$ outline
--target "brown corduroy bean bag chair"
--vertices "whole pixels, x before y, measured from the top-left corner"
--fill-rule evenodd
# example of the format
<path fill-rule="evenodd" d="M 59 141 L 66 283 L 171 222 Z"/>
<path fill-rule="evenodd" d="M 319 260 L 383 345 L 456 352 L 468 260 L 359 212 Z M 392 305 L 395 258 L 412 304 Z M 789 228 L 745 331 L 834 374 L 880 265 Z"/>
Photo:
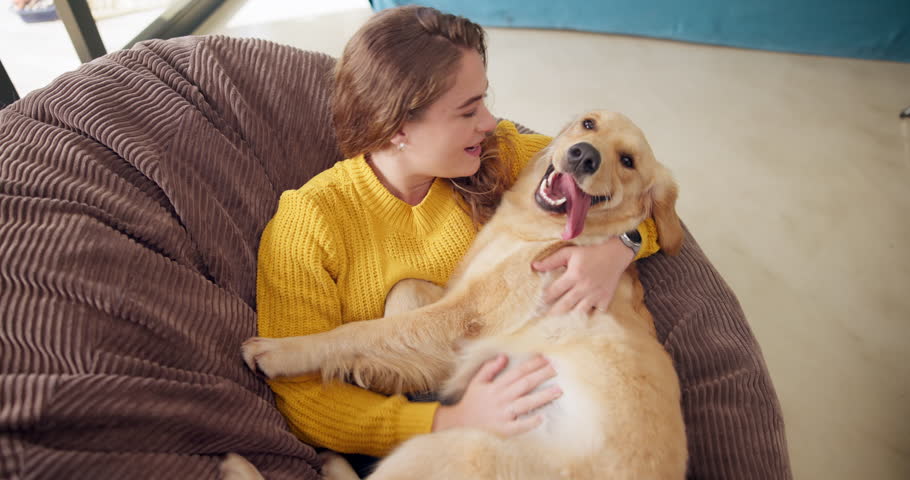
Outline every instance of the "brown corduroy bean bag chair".
<path fill-rule="evenodd" d="M 289 431 L 266 384 L 245 367 L 239 353 L 240 342 L 256 333 L 255 286 L 256 257 L 260 233 L 274 212 L 281 191 L 296 188 L 340 158 L 330 126 L 327 95 L 334 58 L 264 41 L 221 37 L 192 37 L 163 41 L 149 41 L 88 63 L 0 112 L 0 478 L 215 478 L 224 453 L 239 452 L 255 463 L 268 478 L 317 479 L 319 463 L 313 449 L 297 440 Z M 791 477 L 780 408 L 759 349 L 737 301 L 690 236 L 679 257 L 658 255 L 640 262 L 640 271 L 661 340 L 673 357 L 681 379 L 691 458 L 690 478 L 779 479 Z"/>

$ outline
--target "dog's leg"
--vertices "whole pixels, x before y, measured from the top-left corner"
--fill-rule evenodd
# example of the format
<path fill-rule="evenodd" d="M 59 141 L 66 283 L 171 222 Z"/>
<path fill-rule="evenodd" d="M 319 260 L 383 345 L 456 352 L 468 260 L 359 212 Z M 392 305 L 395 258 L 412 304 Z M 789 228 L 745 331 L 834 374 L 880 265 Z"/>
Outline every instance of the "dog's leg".
<path fill-rule="evenodd" d="M 386 363 L 372 363 L 367 359 L 357 359 L 351 370 L 351 381 L 360 386 L 380 393 L 391 394 L 406 392 L 426 391 L 433 386 L 423 383 L 407 383 L 407 377 L 397 374 L 410 367 L 402 365 L 390 365 Z M 442 298 L 444 292 L 443 288 L 430 282 L 417 279 L 404 279 L 395 284 L 387 295 L 384 310 L 384 317 L 389 317 L 415 310 L 438 301 Z"/>
<path fill-rule="evenodd" d="M 321 370 L 324 378 L 377 378 L 387 375 L 399 378 L 403 386 L 420 390 L 432 390 L 449 372 L 453 359 L 452 346 L 456 339 L 481 328 L 477 315 L 470 307 L 471 303 L 463 300 L 459 297 L 449 297 L 420 309 L 386 318 L 349 323 L 327 332 L 301 337 L 273 338 L 252 338 L 243 344 L 244 359 L 251 368 L 260 371 L 269 378 L 295 376 Z"/>
<path fill-rule="evenodd" d="M 416 279 L 404 279 L 395 284 L 386 296 L 386 300 L 384 308 L 384 316 L 387 317 L 415 310 L 438 301 L 442 298 L 444 292 L 443 288 L 428 281 Z"/>

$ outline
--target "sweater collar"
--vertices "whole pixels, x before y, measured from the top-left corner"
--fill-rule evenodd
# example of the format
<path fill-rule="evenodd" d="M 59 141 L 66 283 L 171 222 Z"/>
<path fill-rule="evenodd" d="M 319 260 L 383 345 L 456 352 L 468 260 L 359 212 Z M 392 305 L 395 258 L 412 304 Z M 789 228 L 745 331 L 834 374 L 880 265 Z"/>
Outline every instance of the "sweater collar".
<path fill-rule="evenodd" d="M 419 204 L 413 206 L 395 196 L 383 185 L 362 154 L 349 160 L 349 169 L 356 188 L 365 203 L 366 208 L 374 212 L 387 223 L 405 230 L 411 230 L 417 233 L 428 233 L 436 229 L 438 224 L 443 220 L 452 207 L 457 205 L 450 183 L 444 179 L 436 178 L 433 182 L 428 192 Z"/>

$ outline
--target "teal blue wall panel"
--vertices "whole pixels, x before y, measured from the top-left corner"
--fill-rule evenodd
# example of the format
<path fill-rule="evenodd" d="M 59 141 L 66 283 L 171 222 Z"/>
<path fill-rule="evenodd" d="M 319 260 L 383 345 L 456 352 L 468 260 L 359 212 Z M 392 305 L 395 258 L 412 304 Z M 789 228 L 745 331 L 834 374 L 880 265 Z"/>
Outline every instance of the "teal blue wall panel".
<path fill-rule="evenodd" d="M 910 0 L 639 0 L 426 0 L 417 2 L 400 0 L 372 0 L 373 7 L 377 10 L 404 4 L 418 3 L 467 17 L 484 26 L 563 29 L 642 36 L 699 43 L 786 52 L 910 62 Z"/>

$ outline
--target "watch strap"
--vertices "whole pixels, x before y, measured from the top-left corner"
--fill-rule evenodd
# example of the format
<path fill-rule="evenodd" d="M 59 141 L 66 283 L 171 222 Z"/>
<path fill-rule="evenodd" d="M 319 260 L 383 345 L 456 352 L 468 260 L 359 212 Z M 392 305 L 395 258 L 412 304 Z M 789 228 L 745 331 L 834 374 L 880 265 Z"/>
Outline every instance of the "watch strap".
<path fill-rule="evenodd" d="M 635 256 L 637 256 L 642 246 L 642 239 L 640 234 L 637 229 L 621 234 L 619 237 L 623 244 L 630 248 Z"/>

